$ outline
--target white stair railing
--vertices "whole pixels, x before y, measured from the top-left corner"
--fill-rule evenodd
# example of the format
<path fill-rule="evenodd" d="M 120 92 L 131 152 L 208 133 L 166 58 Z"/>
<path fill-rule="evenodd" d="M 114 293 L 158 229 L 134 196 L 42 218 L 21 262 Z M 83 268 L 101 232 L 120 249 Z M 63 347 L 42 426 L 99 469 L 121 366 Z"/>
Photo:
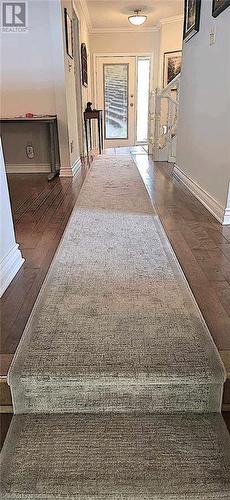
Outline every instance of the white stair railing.
<path fill-rule="evenodd" d="M 153 156 L 155 161 L 163 161 L 174 162 L 176 158 L 177 121 L 179 97 L 180 81 L 180 73 L 163 89 L 158 89 L 150 94 L 149 119 L 149 142 L 150 152 Z"/>

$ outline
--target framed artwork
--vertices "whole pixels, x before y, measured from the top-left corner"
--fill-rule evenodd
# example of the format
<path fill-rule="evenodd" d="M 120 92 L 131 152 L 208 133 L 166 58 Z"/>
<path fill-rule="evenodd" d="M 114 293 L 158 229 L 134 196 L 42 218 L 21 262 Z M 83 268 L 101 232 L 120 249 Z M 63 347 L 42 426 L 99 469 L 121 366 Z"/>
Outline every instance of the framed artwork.
<path fill-rule="evenodd" d="M 212 7 L 212 13 L 213 17 L 217 17 L 220 13 L 228 7 L 230 6 L 230 0 L 213 0 Z"/>
<path fill-rule="evenodd" d="M 200 19 L 200 10 L 201 0 L 185 0 L 184 9 L 184 27 L 183 38 L 186 42 L 187 41 L 194 35 L 199 31 Z"/>
<path fill-rule="evenodd" d="M 165 87 L 179 74 L 181 70 L 181 67 L 182 51 L 180 50 L 177 51 L 164 53 L 164 60 L 163 81 L 163 86 Z"/>
<path fill-rule="evenodd" d="M 70 58 L 71 57 L 73 60 L 73 33 L 72 20 L 69 15 L 66 8 L 64 10 L 65 27 L 66 43 L 66 51 Z"/>
<path fill-rule="evenodd" d="M 82 43 L 81 46 L 81 60 L 82 78 L 82 83 L 86 88 L 88 85 L 88 72 L 87 53 L 87 49 L 85 43 Z"/>

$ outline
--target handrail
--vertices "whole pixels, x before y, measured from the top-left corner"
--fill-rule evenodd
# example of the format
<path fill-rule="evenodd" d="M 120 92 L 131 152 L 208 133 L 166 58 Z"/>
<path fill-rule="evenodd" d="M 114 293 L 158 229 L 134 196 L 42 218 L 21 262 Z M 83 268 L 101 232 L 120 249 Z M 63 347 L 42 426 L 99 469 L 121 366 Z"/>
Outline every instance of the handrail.
<path fill-rule="evenodd" d="M 172 79 L 166 87 L 162 88 L 161 93 L 162 94 L 166 93 L 167 95 L 168 91 L 172 90 L 172 89 L 175 85 L 176 83 L 176 87 L 178 85 L 180 80 L 181 74 L 180 72 L 173 80 Z"/>
<path fill-rule="evenodd" d="M 158 94 L 158 96 L 161 96 L 159 97 L 167 99 L 176 105 L 178 104 L 178 100 L 174 99 L 169 95 L 166 95 Z"/>

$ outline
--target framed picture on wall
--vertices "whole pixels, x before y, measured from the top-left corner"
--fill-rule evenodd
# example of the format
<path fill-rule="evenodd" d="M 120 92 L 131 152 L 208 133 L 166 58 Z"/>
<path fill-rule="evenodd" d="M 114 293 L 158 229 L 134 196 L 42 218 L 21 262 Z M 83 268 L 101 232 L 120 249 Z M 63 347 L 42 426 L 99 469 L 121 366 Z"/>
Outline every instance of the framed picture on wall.
<path fill-rule="evenodd" d="M 230 0 L 213 0 L 212 7 L 212 13 L 213 17 L 217 17 L 220 13 L 228 7 L 230 6 Z"/>
<path fill-rule="evenodd" d="M 81 59 L 82 77 L 82 83 L 86 88 L 88 85 L 88 70 L 87 53 L 87 49 L 85 43 L 82 43 L 81 46 Z"/>
<path fill-rule="evenodd" d="M 164 59 L 163 80 L 163 86 L 165 87 L 179 74 L 181 70 L 181 67 L 182 51 L 180 50 L 177 51 L 164 53 Z"/>
<path fill-rule="evenodd" d="M 64 11 L 65 27 L 66 45 L 66 51 L 70 58 L 71 57 L 73 60 L 73 33 L 72 20 L 69 15 L 67 10 L 65 7 Z"/>
<path fill-rule="evenodd" d="M 201 0 L 185 0 L 184 7 L 184 27 L 183 38 L 186 42 L 187 41 L 194 35 L 199 31 L 200 19 L 200 10 Z"/>

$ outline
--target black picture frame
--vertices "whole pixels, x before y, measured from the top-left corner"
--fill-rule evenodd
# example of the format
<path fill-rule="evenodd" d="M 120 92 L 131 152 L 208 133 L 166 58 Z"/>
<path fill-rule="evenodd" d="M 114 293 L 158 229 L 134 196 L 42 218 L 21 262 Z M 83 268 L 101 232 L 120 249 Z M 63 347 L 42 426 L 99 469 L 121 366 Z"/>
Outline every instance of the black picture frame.
<path fill-rule="evenodd" d="M 185 0 L 184 7 L 184 23 L 183 38 L 186 42 L 193 36 L 197 33 L 199 32 L 200 20 L 200 14 L 201 0 Z"/>
<path fill-rule="evenodd" d="M 164 54 L 163 75 L 163 86 L 164 88 L 179 74 L 181 70 L 182 50 L 174 50 L 176 51 L 165 52 Z M 175 58 L 179 59 L 179 66 L 178 68 L 172 67 L 172 73 L 170 77 L 170 69 L 169 65 L 170 63 L 170 59 L 175 59 Z"/>
<path fill-rule="evenodd" d="M 82 79 L 82 85 L 86 87 L 88 86 L 88 61 L 87 48 L 85 43 L 82 43 L 81 46 L 81 61 Z"/>
<path fill-rule="evenodd" d="M 213 0 L 212 5 L 212 16 L 215 17 L 220 16 L 218 15 L 226 9 L 226 8 L 230 6 L 230 0 Z"/>
<path fill-rule="evenodd" d="M 64 13 L 65 27 L 66 47 L 66 51 L 69 57 L 72 59 L 74 58 L 73 49 L 73 25 L 71 17 L 70 17 L 66 8 L 64 8 Z"/>

